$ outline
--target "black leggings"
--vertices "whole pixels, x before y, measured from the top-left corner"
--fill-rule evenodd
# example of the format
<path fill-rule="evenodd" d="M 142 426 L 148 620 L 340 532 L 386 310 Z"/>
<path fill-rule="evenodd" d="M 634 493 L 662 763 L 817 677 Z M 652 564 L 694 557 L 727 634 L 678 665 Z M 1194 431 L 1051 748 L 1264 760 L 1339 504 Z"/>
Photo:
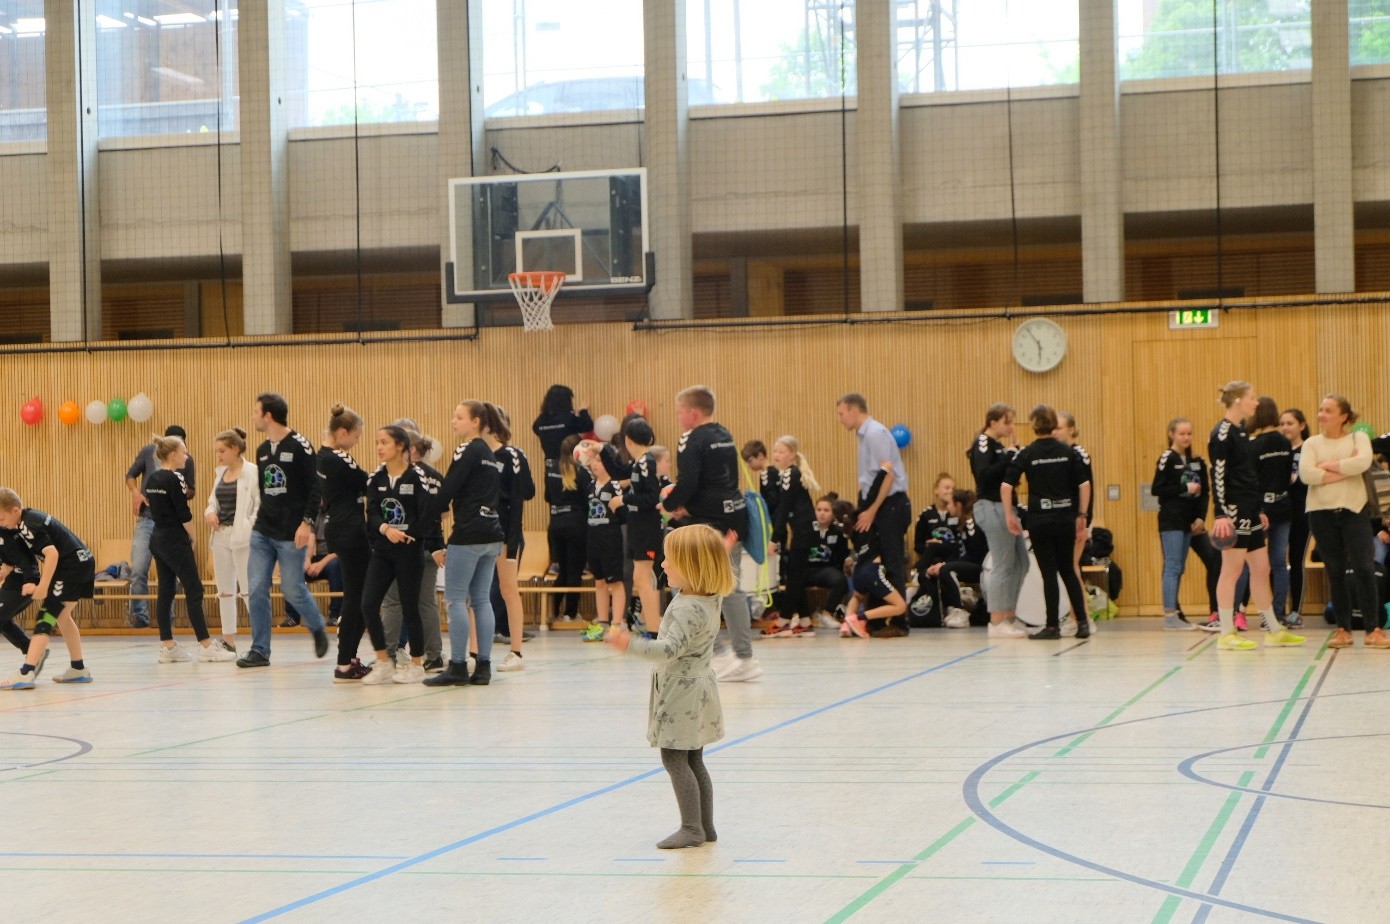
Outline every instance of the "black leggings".
<path fill-rule="evenodd" d="M 1334 510 L 1315 510 L 1308 513 L 1308 521 L 1322 558 L 1338 626 L 1350 632 L 1352 609 L 1359 609 L 1363 617 L 1365 630 L 1369 632 L 1382 627 L 1386 616 L 1380 609 L 1376 584 L 1373 535 L 1367 517 L 1360 513 L 1341 508 Z"/>
<path fill-rule="evenodd" d="M 848 580 L 842 569 L 824 566 L 820 566 L 809 572 L 806 581 L 806 586 L 822 587 L 828 590 L 825 608 L 828 612 L 834 613 L 837 607 L 843 604 L 849 595 Z"/>
<path fill-rule="evenodd" d="M 1202 562 L 1205 570 L 1208 597 L 1209 613 L 1216 613 L 1218 609 L 1216 594 L 1216 589 L 1222 566 L 1222 556 L 1220 550 L 1216 549 L 1206 532 L 1190 536 L 1190 546 Z M 1301 570 L 1299 578 L 1301 586 Z"/>
<path fill-rule="evenodd" d="M 1060 577 L 1072 607 L 1073 613 L 1078 621 L 1087 618 L 1086 600 L 1073 561 L 1076 530 L 1074 522 L 1030 526 L 1028 530 L 1033 552 L 1042 576 L 1047 628 L 1059 627 L 1059 597 L 1057 581 Z"/>
<path fill-rule="evenodd" d="M 937 576 L 938 590 L 938 597 L 943 609 L 943 615 L 947 608 L 964 608 L 961 592 L 960 583 L 965 582 L 979 584 L 982 573 L 982 566 L 974 562 L 966 560 L 957 560 L 944 563 Z"/>
<path fill-rule="evenodd" d="M 553 561 L 559 564 L 557 586 L 568 587 L 579 586 L 586 561 L 586 550 L 587 530 L 583 520 L 571 525 L 563 521 L 557 524 L 552 520 L 549 532 Z M 578 615 L 580 594 L 572 592 L 564 594 L 557 594 L 552 615 L 557 618 L 562 613 L 571 620 Z"/>
<path fill-rule="evenodd" d="M 199 642 L 209 638 L 202 603 L 204 592 L 202 580 L 193 550 L 191 538 L 183 527 L 157 527 L 151 533 L 150 548 L 156 567 L 158 582 L 156 614 L 160 639 L 164 641 L 173 640 L 172 613 L 173 603 L 179 582 L 183 585 L 190 623 Z"/>
<path fill-rule="evenodd" d="M 338 666 L 344 666 L 350 663 L 356 656 L 364 630 L 363 607 L 362 599 L 365 578 L 371 556 L 370 548 L 364 543 L 335 545 L 330 539 L 330 549 L 338 556 L 343 583 L 338 634 Z"/>
<path fill-rule="evenodd" d="M 393 581 L 397 586 L 410 655 L 414 659 L 424 656 L 423 627 L 419 606 L 420 585 L 423 563 L 416 544 L 402 543 L 388 553 L 373 552 L 368 563 L 362 597 L 362 611 L 373 648 L 379 652 L 388 648 L 381 616 L 381 604 Z"/>
<path fill-rule="evenodd" d="M 1310 533 L 1308 519 L 1306 515 L 1296 511 L 1291 521 L 1288 550 L 1289 566 L 1289 594 L 1287 604 L 1287 612 L 1291 615 L 1300 614 L 1303 600 L 1304 562 Z"/>
<path fill-rule="evenodd" d="M 811 616 L 811 608 L 805 591 L 809 581 L 811 567 L 807 559 L 808 549 L 792 548 L 780 557 L 781 569 L 786 589 L 779 606 L 779 611 L 784 617 L 793 614 L 807 619 Z"/>
<path fill-rule="evenodd" d="M 20 651 L 27 653 L 30 639 L 26 631 L 13 620 L 26 609 L 32 601 L 32 597 L 22 595 L 22 583 L 29 580 L 16 575 L 7 580 L 0 588 L 0 634 Z"/>

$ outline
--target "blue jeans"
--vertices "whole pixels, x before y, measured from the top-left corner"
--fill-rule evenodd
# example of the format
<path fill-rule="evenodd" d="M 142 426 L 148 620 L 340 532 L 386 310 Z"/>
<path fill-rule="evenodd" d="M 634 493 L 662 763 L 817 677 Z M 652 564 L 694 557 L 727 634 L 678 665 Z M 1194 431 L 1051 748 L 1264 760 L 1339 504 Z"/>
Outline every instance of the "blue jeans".
<path fill-rule="evenodd" d="M 471 602 L 478 633 L 478 660 L 490 660 L 495 626 L 495 615 L 492 608 L 490 591 L 495 569 L 495 562 L 502 549 L 501 541 L 483 544 L 447 546 L 445 564 L 445 594 L 448 616 L 451 661 L 465 664 L 468 656 L 470 633 L 469 606 Z"/>
<path fill-rule="evenodd" d="M 152 554 L 150 548 L 150 541 L 154 526 L 153 519 L 147 516 L 136 518 L 129 561 L 131 573 L 129 588 L 131 594 L 146 594 L 150 591 L 148 577 L 152 562 Z M 138 620 L 149 621 L 149 601 L 142 599 L 130 601 L 129 611 L 131 616 Z"/>
<path fill-rule="evenodd" d="M 1179 591 L 1181 578 L 1185 570 L 1185 564 L 1190 545 L 1191 533 L 1187 530 L 1164 530 L 1159 533 L 1163 558 L 1162 580 L 1161 582 L 1163 607 L 1165 614 L 1177 612 Z"/>
<path fill-rule="evenodd" d="M 1288 553 L 1292 522 L 1287 522 L 1271 523 L 1266 532 L 1266 541 L 1270 563 L 1270 580 L 1275 616 L 1282 620 L 1286 616 L 1290 584 Z M 1237 606 L 1247 599 L 1249 579 L 1248 567 L 1243 570 L 1237 586 L 1236 600 Z M 1299 562 L 1295 565 L 1301 568 L 1303 563 Z"/>
<path fill-rule="evenodd" d="M 306 549 L 296 547 L 293 540 L 275 540 L 256 530 L 252 530 L 248 563 L 249 596 L 248 607 L 252 633 L 252 649 L 269 658 L 271 649 L 271 586 L 276 563 L 280 565 L 281 589 L 287 604 L 292 606 L 306 627 L 313 632 L 324 631 L 324 619 L 306 584 L 304 569 Z"/>

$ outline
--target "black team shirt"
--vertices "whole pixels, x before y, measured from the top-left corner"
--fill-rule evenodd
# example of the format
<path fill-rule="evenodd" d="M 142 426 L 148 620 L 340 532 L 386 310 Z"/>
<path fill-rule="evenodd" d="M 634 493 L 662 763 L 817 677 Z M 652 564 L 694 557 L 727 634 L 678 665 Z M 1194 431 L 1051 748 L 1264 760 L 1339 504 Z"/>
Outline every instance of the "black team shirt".
<path fill-rule="evenodd" d="M 421 545 L 430 538 L 430 528 L 439 487 L 438 482 L 417 465 L 408 465 L 400 476 L 393 479 L 383 463 L 371 474 L 366 487 L 368 528 L 375 554 L 390 557 L 406 553 L 405 549 L 411 549 L 410 554 L 418 554 L 417 549 L 429 552 L 434 550 Z M 393 543 L 381 533 L 383 525 L 407 533 L 416 543 Z"/>
<path fill-rule="evenodd" d="M 1005 448 L 1001 443 L 985 434 L 980 433 L 972 445 L 968 454 L 971 467 L 976 483 L 977 496 L 979 500 L 1000 502 L 999 489 L 1009 465 L 1015 454 L 1014 450 Z"/>
<path fill-rule="evenodd" d="M 150 515 L 156 528 L 180 528 L 193 518 L 187 501 L 185 481 L 179 472 L 161 468 L 152 473 L 146 478 L 142 490 L 147 499 Z"/>
<path fill-rule="evenodd" d="M 1258 478 L 1254 444 L 1244 429 L 1223 419 L 1214 428 L 1209 439 L 1209 452 L 1212 468 L 1212 485 L 1216 516 L 1234 519 L 1239 516 L 1255 520 L 1261 510 L 1261 495 Z"/>
<path fill-rule="evenodd" d="M 320 482 L 323 510 L 326 520 L 324 531 L 330 551 L 366 546 L 367 534 L 362 503 L 369 476 L 349 453 L 325 445 L 317 452 L 316 469 Z"/>
<path fill-rule="evenodd" d="M 1029 486 L 1027 512 L 1028 526 L 1070 524 L 1083 514 L 1079 500 L 1079 487 L 1087 482 L 1087 466 L 1073 449 L 1052 437 L 1042 437 L 1015 454 L 1003 480 L 1016 489 L 1021 479 L 1026 476 Z"/>
<path fill-rule="evenodd" d="M 737 448 L 729 431 L 712 420 L 681 435 L 677 450 L 677 483 L 662 504 L 669 513 L 684 507 L 690 515 L 688 522 L 709 524 L 720 531 L 734 530 L 740 538 L 746 537 L 748 527 L 744 499 L 739 489 L 739 469 Z"/>
<path fill-rule="evenodd" d="M 1159 499 L 1158 531 L 1190 531 L 1193 521 L 1205 519 L 1209 502 L 1206 464 L 1203 459 L 1184 455 L 1170 448 L 1159 457 L 1151 487 L 1152 494 Z M 1190 482 L 1200 485 L 1200 493 L 1193 495 L 1188 493 L 1187 486 Z"/>
<path fill-rule="evenodd" d="M 481 438 L 475 438 L 459 445 L 455 450 L 437 499 L 440 509 L 449 504 L 453 512 L 453 527 L 448 540 L 448 545 L 476 545 L 500 542 L 504 539 L 499 516 L 500 476 L 502 465 Z"/>
<path fill-rule="evenodd" d="M 315 452 L 308 440 L 293 430 L 289 430 L 283 439 L 276 443 L 266 440 L 257 447 L 256 455 L 261 503 L 253 529 L 277 541 L 292 541 L 301 522 L 313 524 L 319 511 L 320 489 Z"/>

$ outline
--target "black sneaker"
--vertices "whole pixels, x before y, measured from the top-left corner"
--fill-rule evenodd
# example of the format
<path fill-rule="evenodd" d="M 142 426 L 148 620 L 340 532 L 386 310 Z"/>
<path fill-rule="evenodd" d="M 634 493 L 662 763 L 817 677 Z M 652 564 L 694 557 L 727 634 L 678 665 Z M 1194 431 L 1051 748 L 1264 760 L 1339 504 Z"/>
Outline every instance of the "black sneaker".
<path fill-rule="evenodd" d="M 301 621 L 296 617 L 287 617 L 283 622 L 279 624 L 279 628 L 293 628 L 301 625 Z"/>
<path fill-rule="evenodd" d="M 340 626 L 341 620 L 341 616 L 337 615 L 330 615 L 326 621 L 327 625 L 335 628 Z"/>
<path fill-rule="evenodd" d="M 494 644 L 510 645 L 510 636 L 499 632 L 494 632 Z"/>
<path fill-rule="evenodd" d="M 469 676 L 466 662 L 458 662 L 450 660 L 443 672 L 427 678 L 423 681 L 423 685 L 432 687 L 463 686 L 469 685 Z"/>
<path fill-rule="evenodd" d="M 270 661 L 267 655 L 253 648 L 235 662 L 239 668 L 255 668 L 266 667 L 270 665 Z"/>
<path fill-rule="evenodd" d="M 369 673 L 371 668 L 361 663 L 359 659 L 355 658 L 348 664 L 339 666 L 334 670 L 333 683 L 345 683 L 359 681 Z"/>
<path fill-rule="evenodd" d="M 127 627 L 135 629 L 143 629 L 148 628 L 150 624 L 148 617 L 140 617 L 132 614 L 127 619 Z"/>
<path fill-rule="evenodd" d="M 468 682 L 472 685 L 489 685 L 491 677 L 491 661 L 479 658 L 475 660 L 475 667 L 472 675 Z"/>
<path fill-rule="evenodd" d="M 1087 617 L 1077 621 L 1077 630 L 1075 638 L 1080 639 L 1087 639 L 1091 636 L 1090 621 Z"/>
<path fill-rule="evenodd" d="M 423 668 L 427 674 L 436 674 L 444 671 L 445 667 L 442 657 L 437 656 L 423 660 Z"/>
<path fill-rule="evenodd" d="M 1045 627 L 1029 635 L 1029 638 L 1035 640 L 1059 640 L 1061 637 L 1059 627 L 1054 626 L 1050 627 Z M 1078 635 L 1081 627 L 1078 624 Z M 1089 633 L 1089 626 L 1087 632 Z"/>
<path fill-rule="evenodd" d="M 325 630 L 321 629 L 312 631 L 315 653 L 317 658 L 321 658 L 325 657 L 329 650 L 330 645 L 328 636 Z"/>

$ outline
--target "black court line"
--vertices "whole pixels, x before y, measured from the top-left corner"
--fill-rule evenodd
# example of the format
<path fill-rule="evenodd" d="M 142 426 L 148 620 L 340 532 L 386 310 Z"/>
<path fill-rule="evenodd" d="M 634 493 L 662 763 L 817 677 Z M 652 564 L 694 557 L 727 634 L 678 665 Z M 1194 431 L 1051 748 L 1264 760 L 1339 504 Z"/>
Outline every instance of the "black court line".
<path fill-rule="evenodd" d="M 1057 652 L 1052 655 L 1054 657 L 1059 657 L 1066 653 L 1089 643 L 1090 639 L 1085 639 L 1069 647 Z"/>

